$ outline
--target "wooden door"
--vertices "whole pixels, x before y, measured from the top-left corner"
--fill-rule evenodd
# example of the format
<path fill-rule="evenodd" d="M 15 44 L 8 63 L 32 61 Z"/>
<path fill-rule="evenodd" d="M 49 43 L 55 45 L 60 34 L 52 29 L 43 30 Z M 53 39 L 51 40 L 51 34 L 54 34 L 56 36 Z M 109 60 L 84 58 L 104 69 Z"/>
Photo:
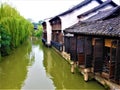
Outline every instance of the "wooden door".
<path fill-rule="evenodd" d="M 92 38 L 90 37 L 86 37 L 85 40 L 85 67 L 87 68 L 92 67 Z"/>
<path fill-rule="evenodd" d="M 93 65 L 94 71 L 95 72 L 102 72 L 103 65 L 103 61 L 104 47 L 104 40 L 99 38 L 95 38 L 94 52 L 94 57 L 93 55 L 94 59 Z"/>
<path fill-rule="evenodd" d="M 115 40 L 111 42 L 111 48 L 110 55 L 109 68 L 109 77 L 110 79 L 114 79 L 115 74 L 115 70 L 116 56 L 116 49 L 117 41 Z"/>
<path fill-rule="evenodd" d="M 85 64 L 85 60 L 84 49 L 84 45 L 85 41 L 84 37 L 80 36 L 78 36 L 77 39 L 77 54 L 79 65 L 84 65 Z"/>
<path fill-rule="evenodd" d="M 70 52 L 70 38 L 69 37 L 65 37 L 64 39 L 65 51 L 65 52 L 70 53 L 69 50 Z"/>
<path fill-rule="evenodd" d="M 71 60 L 76 61 L 77 61 L 77 56 L 76 45 L 77 47 L 76 42 L 76 36 L 72 37 L 70 37 L 70 54 Z"/>

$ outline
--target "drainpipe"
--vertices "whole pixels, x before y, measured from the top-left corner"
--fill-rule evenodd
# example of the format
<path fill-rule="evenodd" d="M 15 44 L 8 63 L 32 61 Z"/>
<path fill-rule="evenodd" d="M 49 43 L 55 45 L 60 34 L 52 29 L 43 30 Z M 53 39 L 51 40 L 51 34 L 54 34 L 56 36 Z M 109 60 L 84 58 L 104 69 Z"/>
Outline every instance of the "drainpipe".
<path fill-rule="evenodd" d="M 47 40 L 46 44 L 49 48 L 51 45 L 51 26 L 49 22 L 49 20 L 46 21 L 47 25 Z"/>

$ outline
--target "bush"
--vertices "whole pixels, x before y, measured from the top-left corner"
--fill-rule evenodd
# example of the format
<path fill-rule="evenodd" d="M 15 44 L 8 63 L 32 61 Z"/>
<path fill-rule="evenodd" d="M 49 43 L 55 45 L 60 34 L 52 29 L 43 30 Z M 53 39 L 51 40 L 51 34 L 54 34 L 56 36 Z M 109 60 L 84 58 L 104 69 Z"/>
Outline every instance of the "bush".
<path fill-rule="evenodd" d="M 2 25 L 0 25 L 0 29 L 1 37 L 1 42 L 0 40 L 1 45 L 0 49 L 2 57 L 3 56 L 8 55 L 10 52 L 10 44 L 11 40 L 10 36 Z"/>
<path fill-rule="evenodd" d="M 0 4 L 0 36 L 1 34 L 0 38 L 1 36 L 0 43 L 0 47 L 1 55 L 4 56 L 9 54 L 11 49 L 13 49 L 17 47 L 23 43 L 31 34 L 32 29 L 33 31 L 33 27 L 32 23 L 31 23 L 19 14 L 19 12 L 14 8 L 7 4 Z"/>
<path fill-rule="evenodd" d="M 38 25 L 38 30 L 34 30 L 33 32 L 33 36 L 40 38 L 42 35 L 43 31 L 42 30 L 42 26 L 40 25 Z"/>

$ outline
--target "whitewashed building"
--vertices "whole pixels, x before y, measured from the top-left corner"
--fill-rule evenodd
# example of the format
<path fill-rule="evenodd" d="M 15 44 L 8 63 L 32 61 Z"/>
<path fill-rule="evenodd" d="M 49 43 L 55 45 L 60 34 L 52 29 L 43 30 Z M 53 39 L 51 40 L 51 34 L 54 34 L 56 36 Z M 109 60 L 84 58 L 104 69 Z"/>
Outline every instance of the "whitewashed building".
<path fill-rule="evenodd" d="M 64 29 L 65 29 L 73 25 L 79 21 L 80 20 L 76 17 L 79 15 L 97 6 L 98 6 L 103 3 L 101 0 L 84 0 L 84 1 L 75 6 L 68 10 L 58 15 L 57 15 L 51 19 L 50 19 L 49 23 L 50 22 L 51 27 L 52 31 L 51 29 L 52 33 L 51 44 L 60 51 L 62 51 L 62 47 L 64 43 L 63 34 Z"/>

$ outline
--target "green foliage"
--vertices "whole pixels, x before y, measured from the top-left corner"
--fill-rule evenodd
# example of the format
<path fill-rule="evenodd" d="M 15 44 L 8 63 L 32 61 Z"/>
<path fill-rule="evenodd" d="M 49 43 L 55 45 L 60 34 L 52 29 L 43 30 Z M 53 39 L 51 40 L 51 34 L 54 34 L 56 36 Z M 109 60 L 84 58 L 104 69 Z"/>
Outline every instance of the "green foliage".
<path fill-rule="evenodd" d="M 0 31 L 0 50 L 1 48 L 1 41 L 2 43 L 1 36 L 1 28 Z M 0 51 L 0 62 L 1 60 L 1 49 Z"/>
<path fill-rule="evenodd" d="M 10 43 L 11 39 L 10 36 L 2 25 L 0 25 L 0 26 L 1 40 L 0 41 L 1 45 L 0 49 L 1 53 L 2 56 L 7 55 L 10 53 Z"/>
<path fill-rule="evenodd" d="M 33 36 L 40 38 L 41 37 L 43 32 L 42 27 L 41 25 L 38 25 L 38 30 L 33 30 Z"/>
<path fill-rule="evenodd" d="M 31 23 L 19 14 L 19 13 L 16 9 L 5 3 L 3 4 L 1 4 L 0 7 L 0 23 L 1 27 L 4 27 L 4 29 L 2 29 L 0 28 L 2 33 L 4 33 L 1 36 L 1 40 L 2 38 L 1 43 L 2 43 L 1 47 L 2 49 L 5 45 L 6 49 L 5 47 L 3 52 L 2 50 L 1 54 L 2 56 L 8 54 L 9 54 L 10 49 L 16 48 L 17 47 L 21 44 L 31 35 L 31 31 L 33 30 L 33 26 L 32 23 Z"/>

